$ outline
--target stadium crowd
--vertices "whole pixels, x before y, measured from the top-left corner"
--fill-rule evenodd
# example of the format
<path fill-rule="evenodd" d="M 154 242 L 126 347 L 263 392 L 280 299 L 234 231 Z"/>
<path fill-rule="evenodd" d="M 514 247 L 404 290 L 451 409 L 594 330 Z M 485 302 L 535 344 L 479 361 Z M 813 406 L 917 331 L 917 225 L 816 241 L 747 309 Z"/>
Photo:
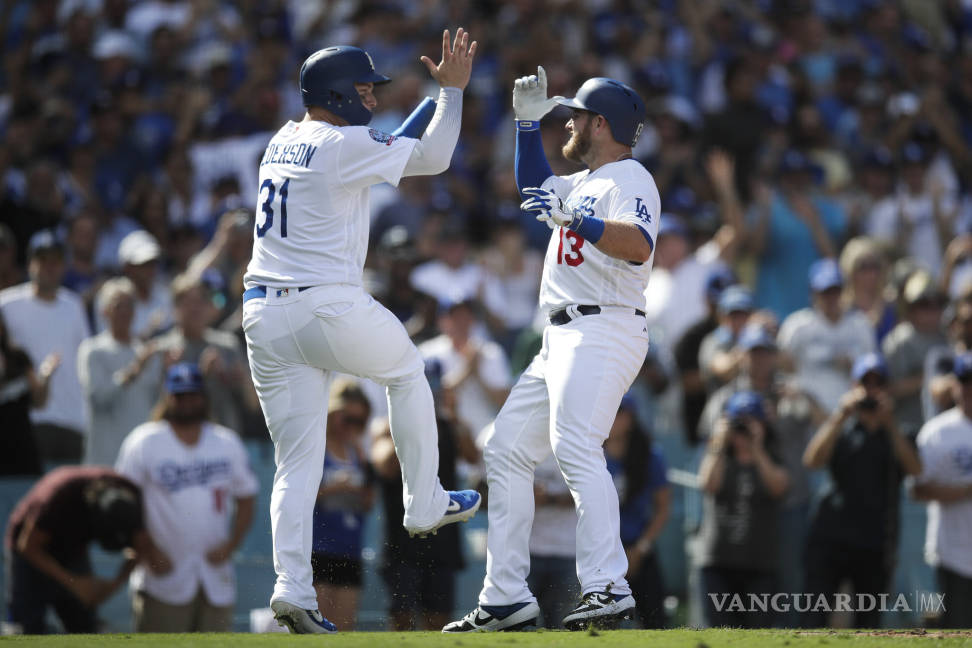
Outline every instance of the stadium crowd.
<path fill-rule="evenodd" d="M 834 621 L 819 613 L 772 615 L 719 608 L 707 594 L 889 592 L 895 567 L 901 489 L 929 507 L 925 555 L 945 596 L 944 627 L 972 627 L 972 34 L 972 4 L 966 0 L 522 0 L 511 2 L 212 0 L 17 0 L 0 5 L 0 475 L 44 478 L 11 519 L 4 551 L 19 558 L 7 573 L 7 620 L 30 632 L 44 630 L 15 598 L 55 602 L 65 629 L 92 629 L 90 610 L 132 575 L 136 628 L 228 629 L 226 563 L 250 526 L 255 484 L 238 439 L 267 439 L 240 341 L 242 277 L 252 246 L 257 164 L 274 130 L 303 114 L 295 76 L 303 58 L 327 44 L 356 43 L 395 81 L 381 89 L 373 128 L 391 131 L 430 90 L 419 55 L 436 52 L 443 26 L 464 25 L 481 45 L 464 106 L 464 128 L 448 173 L 375 188 L 366 276 L 369 291 L 402 320 L 424 356 L 438 407 L 442 484 L 481 480 L 478 441 L 538 347 L 545 316 L 535 306 L 549 230 L 521 211 L 513 177 L 512 80 L 545 65 L 553 94 L 568 95 L 588 76 L 612 76 L 633 85 L 649 104 L 646 125 L 634 153 L 656 179 L 663 206 L 646 309 L 652 348 L 604 446 L 622 505 L 622 534 L 643 627 L 667 625 L 657 540 L 670 510 L 667 467 L 696 472 L 704 503 L 696 557 L 708 625 L 823 625 Z M 329 402 L 328 457 L 315 516 L 314 573 L 322 608 L 344 629 L 353 627 L 361 579 L 361 520 L 400 477 L 376 386 L 341 382 Z M 391 628 L 440 627 L 456 608 L 452 583 L 462 566 L 457 529 L 424 547 L 403 536 L 400 503 L 382 497 L 387 525 L 383 577 L 392 594 Z M 572 594 L 572 501 L 555 468 L 539 466 L 531 580 L 547 617 L 557 619 Z M 105 518 L 121 524 L 144 564 L 127 564 L 113 581 L 94 580 L 79 547 L 65 547 L 49 505 L 64 486 L 92 517 L 77 543 L 108 537 Z M 556 111 L 541 124 L 548 158 L 557 174 L 579 170 L 561 156 L 564 115 Z M 187 548 L 179 515 L 200 516 L 202 503 L 179 490 L 201 491 L 219 514 L 193 536 L 204 549 Z M 140 486 L 144 502 L 135 508 L 125 485 Z M 861 613 L 853 623 L 874 628 L 881 617 Z M 168 424 L 182 446 L 158 436 Z M 667 462 L 665 448 L 690 450 Z M 172 465 L 150 467 L 169 451 Z"/>

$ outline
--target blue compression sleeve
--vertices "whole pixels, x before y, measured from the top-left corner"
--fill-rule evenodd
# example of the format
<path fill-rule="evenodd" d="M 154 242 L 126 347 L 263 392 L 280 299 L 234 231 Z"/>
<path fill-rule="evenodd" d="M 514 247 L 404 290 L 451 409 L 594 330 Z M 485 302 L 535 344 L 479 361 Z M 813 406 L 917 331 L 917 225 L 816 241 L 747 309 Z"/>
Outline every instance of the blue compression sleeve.
<path fill-rule="evenodd" d="M 541 135 L 539 129 L 539 121 L 524 121 L 516 121 L 517 133 L 515 159 L 515 177 L 517 186 L 520 191 L 527 187 L 540 187 L 545 180 L 551 176 L 553 172 L 544 154 Z"/>
<path fill-rule="evenodd" d="M 603 235 L 605 227 L 605 222 L 601 219 L 591 216 L 585 216 L 578 225 L 570 228 L 577 232 L 583 238 L 593 244 L 597 243 Z"/>
<path fill-rule="evenodd" d="M 436 103 L 431 97 L 426 97 L 396 130 L 390 134 L 397 136 L 402 136 L 420 139 L 430 122 L 434 114 L 436 107 Z"/>

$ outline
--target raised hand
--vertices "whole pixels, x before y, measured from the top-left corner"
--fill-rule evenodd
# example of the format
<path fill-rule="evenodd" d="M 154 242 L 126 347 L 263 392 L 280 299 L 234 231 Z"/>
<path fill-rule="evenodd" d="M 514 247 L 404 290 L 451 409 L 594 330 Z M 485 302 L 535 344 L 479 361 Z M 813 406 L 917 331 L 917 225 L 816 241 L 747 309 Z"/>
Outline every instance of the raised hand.
<path fill-rule="evenodd" d="M 420 60 L 426 65 L 431 76 L 443 87 L 456 87 L 462 90 L 466 87 L 470 79 L 472 63 L 478 44 L 475 40 L 470 45 L 468 33 L 461 27 L 457 29 L 454 42 L 450 45 L 450 33 L 448 29 L 443 31 L 442 54 L 442 59 L 437 66 L 428 56 L 422 56 Z"/>
<path fill-rule="evenodd" d="M 522 189 L 523 194 L 529 196 L 520 206 L 521 210 L 535 212 L 537 221 L 547 222 L 549 226 L 570 226 L 576 217 L 573 213 L 566 212 L 560 199 L 554 192 L 535 187 Z"/>
<path fill-rule="evenodd" d="M 514 84 L 513 97 L 513 104 L 514 112 L 516 120 L 536 121 L 540 119 L 552 109 L 562 97 L 547 98 L 547 78 L 543 66 L 538 66 L 536 75 L 526 76 L 516 80 Z"/>

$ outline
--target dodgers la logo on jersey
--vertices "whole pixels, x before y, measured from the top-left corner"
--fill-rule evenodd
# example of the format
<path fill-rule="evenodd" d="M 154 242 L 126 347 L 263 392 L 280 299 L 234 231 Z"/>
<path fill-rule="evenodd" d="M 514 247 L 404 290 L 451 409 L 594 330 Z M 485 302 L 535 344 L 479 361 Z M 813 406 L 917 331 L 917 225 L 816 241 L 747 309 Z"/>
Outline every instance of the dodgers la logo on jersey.
<path fill-rule="evenodd" d="M 648 212 L 647 208 L 643 201 L 641 197 L 636 197 L 636 216 L 638 217 L 646 223 L 651 223 L 651 216 Z"/>
<path fill-rule="evenodd" d="M 390 146 L 398 137 L 375 129 L 369 129 L 369 136 L 375 141 L 379 143 L 383 143 L 387 146 Z"/>

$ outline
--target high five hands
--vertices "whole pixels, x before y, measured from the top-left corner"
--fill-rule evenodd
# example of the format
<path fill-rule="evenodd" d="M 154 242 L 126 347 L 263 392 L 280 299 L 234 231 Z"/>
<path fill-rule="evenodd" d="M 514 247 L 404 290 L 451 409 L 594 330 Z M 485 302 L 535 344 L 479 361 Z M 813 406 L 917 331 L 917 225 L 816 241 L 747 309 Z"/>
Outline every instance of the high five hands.
<path fill-rule="evenodd" d="M 472 64 L 478 45 L 476 41 L 469 43 L 469 34 L 461 27 L 457 29 L 454 42 L 450 44 L 450 33 L 448 29 L 443 31 L 442 54 L 442 59 L 437 66 L 428 56 L 422 56 L 420 60 L 426 65 L 431 76 L 443 87 L 456 87 L 463 90 L 469 82 Z"/>

